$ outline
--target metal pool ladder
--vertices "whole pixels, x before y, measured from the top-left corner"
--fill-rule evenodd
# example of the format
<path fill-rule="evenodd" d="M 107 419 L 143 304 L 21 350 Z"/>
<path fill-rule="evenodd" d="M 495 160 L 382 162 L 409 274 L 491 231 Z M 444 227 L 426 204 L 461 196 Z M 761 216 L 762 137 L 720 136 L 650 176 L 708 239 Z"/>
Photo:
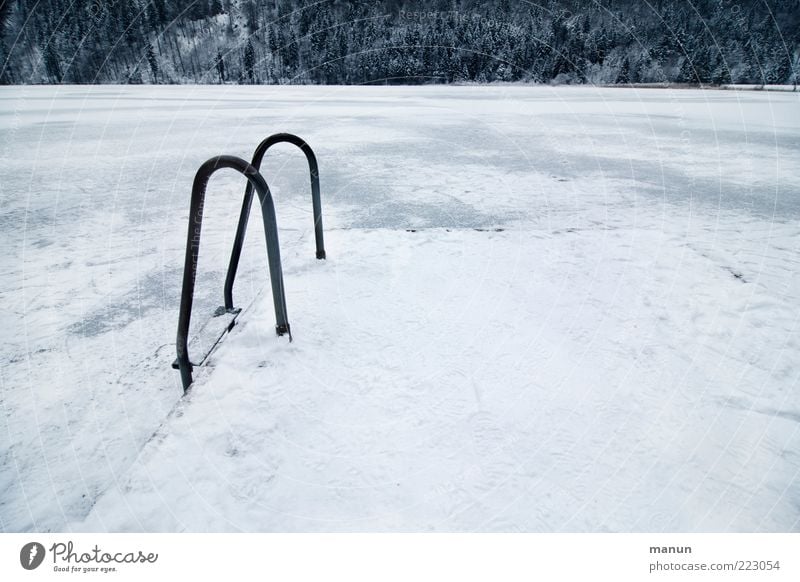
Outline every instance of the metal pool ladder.
<path fill-rule="evenodd" d="M 177 357 L 171 367 L 180 371 L 184 392 L 188 390 L 193 381 L 193 368 L 204 364 L 215 347 L 234 326 L 241 309 L 233 306 L 232 292 L 247 226 L 254 191 L 258 194 L 265 233 L 269 272 L 276 322 L 276 335 L 288 334 L 291 342 L 291 330 L 288 322 L 275 208 L 269 188 L 259 169 L 264 156 L 269 148 L 277 143 L 286 142 L 296 145 L 305 153 L 310 170 L 317 260 L 325 258 L 322 223 L 318 166 L 314 153 L 305 141 L 293 134 L 279 133 L 268 137 L 255 149 L 251 164 L 238 157 L 223 155 L 212 158 L 201 165 L 195 176 L 192 190 L 176 344 Z M 248 179 L 224 287 L 224 305 L 217 308 L 211 318 L 201 328 L 197 337 L 190 342 L 188 337 L 196 278 L 203 213 L 207 185 L 213 173 L 224 168 L 236 170 Z M 189 343 L 202 353 L 202 357 L 192 363 L 189 356 Z"/>

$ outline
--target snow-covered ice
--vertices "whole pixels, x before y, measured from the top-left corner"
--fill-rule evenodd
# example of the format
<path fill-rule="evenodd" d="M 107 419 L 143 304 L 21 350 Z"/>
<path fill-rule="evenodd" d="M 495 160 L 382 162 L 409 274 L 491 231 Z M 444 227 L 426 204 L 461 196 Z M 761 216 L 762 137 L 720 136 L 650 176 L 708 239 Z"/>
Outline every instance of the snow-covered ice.
<path fill-rule="evenodd" d="M 2 408 L 0 526 L 6 530 L 194 531 L 797 531 L 800 527 L 800 415 L 797 306 L 800 199 L 798 95 L 789 93 L 497 86 L 493 87 L 19 87 L 0 90 L 2 227 Z M 293 343 L 276 336 L 259 220 L 252 221 L 234 298 L 246 310 L 184 399 L 172 361 L 191 179 L 200 162 L 221 152 L 248 158 L 259 140 L 280 130 L 299 134 L 311 144 L 319 157 L 328 261 L 315 261 L 307 169 L 302 154 L 288 145 L 271 150 L 263 168 L 276 200 Z M 221 302 L 222 282 L 243 187 L 241 177 L 221 171 L 208 188 L 194 324 L 199 324 Z"/>

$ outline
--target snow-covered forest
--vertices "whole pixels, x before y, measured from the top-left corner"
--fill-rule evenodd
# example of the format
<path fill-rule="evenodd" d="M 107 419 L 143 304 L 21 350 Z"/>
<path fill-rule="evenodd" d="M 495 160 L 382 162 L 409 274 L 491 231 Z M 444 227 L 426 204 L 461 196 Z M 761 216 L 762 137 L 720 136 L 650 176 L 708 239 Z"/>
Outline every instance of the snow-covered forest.
<path fill-rule="evenodd" d="M 328 84 L 522 81 L 568 83 L 648 83 L 652 82 L 773 84 L 794 83 L 800 66 L 800 0 L 695 0 L 691 2 L 623 0 L 546 0 L 534 3 L 505 0 L 372 1 L 248 0 L 0 0 L 0 81 L 4 84 L 43 83 L 153 83 Z"/>

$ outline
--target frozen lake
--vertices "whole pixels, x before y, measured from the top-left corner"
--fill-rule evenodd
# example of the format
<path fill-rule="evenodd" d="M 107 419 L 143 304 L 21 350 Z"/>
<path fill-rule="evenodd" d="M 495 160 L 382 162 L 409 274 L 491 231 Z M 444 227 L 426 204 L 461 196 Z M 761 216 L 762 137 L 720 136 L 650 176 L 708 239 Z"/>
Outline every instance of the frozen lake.
<path fill-rule="evenodd" d="M 796 531 L 800 530 L 800 415 L 798 339 L 800 200 L 800 123 L 798 93 L 567 87 L 65 87 L 0 87 L 1 332 L 0 528 L 5 531 L 85 529 L 191 531 L 427 530 L 450 531 Z M 234 296 L 248 311 L 184 401 L 177 372 L 171 371 L 191 184 L 197 167 L 212 155 L 231 154 L 248 159 L 263 137 L 282 130 L 300 135 L 313 147 L 319 160 L 329 261 L 315 262 L 307 166 L 292 145 L 274 147 L 261 168 L 275 196 L 294 344 L 273 336 L 260 221 L 252 221 Z M 194 322 L 218 306 L 244 182 L 232 172 L 219 172 L 211 182 L 206 205 Z"/>

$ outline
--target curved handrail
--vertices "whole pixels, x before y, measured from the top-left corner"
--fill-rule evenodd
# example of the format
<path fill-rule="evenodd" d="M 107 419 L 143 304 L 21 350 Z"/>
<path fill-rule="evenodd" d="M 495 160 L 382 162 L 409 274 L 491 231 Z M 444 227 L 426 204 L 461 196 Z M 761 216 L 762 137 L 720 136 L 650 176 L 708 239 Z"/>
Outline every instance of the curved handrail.
<path fill-rule="evenodd" d="M 206 188 L 211 175 L 220 169 L 229 168 L 238 171 L 247 178 L 249 191 L 256 190 L 259 197 L 266 240 L 270 276 L 276 320 L 276 332 L 279 336 L 289 332 L 291 339 L 290 327 L 288 323 L 275 210 L 271 195 L 267 183 L 255 167 L 238 157 L 225 155 L 212 158 L 202 164 L 195 176 L 192 190 L 189 221 L 176 345 L 177 353 L 177 363 L 185 392 L 192 382 L 192 374 L 193 366 L 189 359 L 188 348 L 188 335 L 197 269 L 200 237 Z M 226 309 L 232 309 L 228 304 L 226 300 Z"/>
<path fill-rule="evenodd" d="M 254 153 L 251 164 L 258 171 L 264 156 L 269 148 L 278 143 L 288 142 L 297 146 L 304 152 L 308 162 L 311 180 L 312 198 L 317 259 L 326 259 L 326 253 L 324 247 L 318 164 L 315 155 L 310 147 L 303 139 L 295 135 L 287 133 L 278 133 L 268 137 L 259 144 Z M 253 195 L 253 184 L 248 182 L 245 192 L 225 283 L 224 293 L 226 309 L 233 310 L 232 290 L 237 270 L 247 226 Z"/>

